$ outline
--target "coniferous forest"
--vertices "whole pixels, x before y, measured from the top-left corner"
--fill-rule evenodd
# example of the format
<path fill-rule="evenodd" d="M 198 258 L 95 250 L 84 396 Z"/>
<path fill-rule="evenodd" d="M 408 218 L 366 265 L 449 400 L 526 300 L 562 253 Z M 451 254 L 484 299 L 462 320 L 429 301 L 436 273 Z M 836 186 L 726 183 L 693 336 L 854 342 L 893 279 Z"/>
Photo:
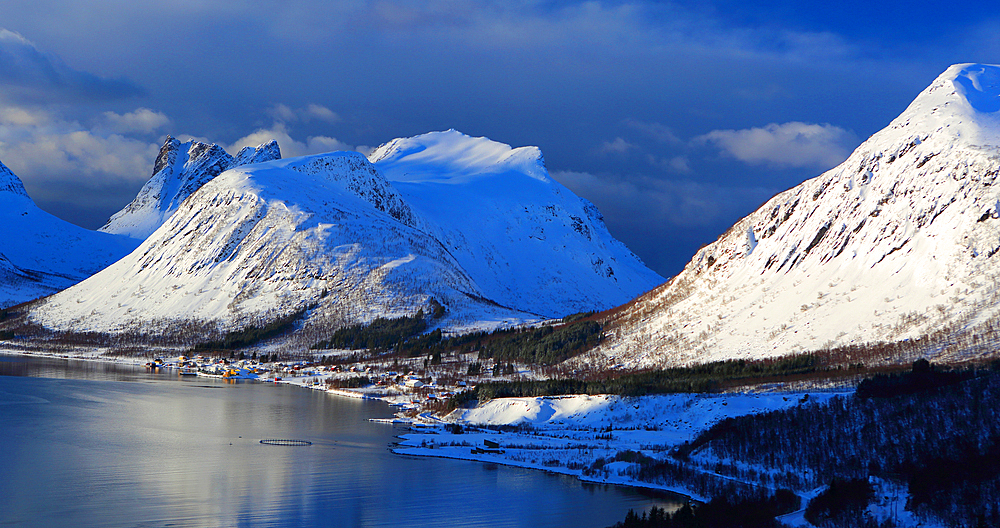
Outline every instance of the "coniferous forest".
<path fill-rule="evenodd" d="M 806 403 L 789 409 L 722 420 L 673 454 L 675 458 L 696 464 L 706 459 L 739 461 L 742 465 L 716 463 L 712 469 L 720 474 L 757 480 L 775 486 L 808 489 L 826 485 L 846 496 L 864 496 L 848 484 L 874 478 L 909 490 L 908 510 L 950 520 L 956 526 L 1000 526 L 1000 362 L 987 367 L 948 371 L 920 359 L 910 372 L 879 376 L 863 381 L 853 396 L 835 398 L 823 405 Z M 816 522 L 829 521 L 838 526 L 855 524 L 839 517 L 837 506 L 814 509 Z M 852 511 L 863 510 L 868 501 L 859 500 Z"/>

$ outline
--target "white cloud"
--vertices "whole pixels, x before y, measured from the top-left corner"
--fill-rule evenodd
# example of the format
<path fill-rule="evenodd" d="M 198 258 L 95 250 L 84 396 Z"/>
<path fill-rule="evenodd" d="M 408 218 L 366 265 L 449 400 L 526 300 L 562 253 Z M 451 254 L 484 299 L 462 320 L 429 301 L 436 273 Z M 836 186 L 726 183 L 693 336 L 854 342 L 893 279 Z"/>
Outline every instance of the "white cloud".
<path fill-rule="evenodd" d="M 660 158 L 653 155 L 647 155 L 648 162 L 653 166 L 671 172 L 683 174 L 693 173 L 689 160 L 686 156 L 675 156 L 668 159 L 666 158 Z"/>
<path fill-rule="evenodd" d="M 62 181 L 71 181 L 99 186 L 115 182 L 130 184 L 145 181 L 158 151 L 157 144 L 106 131 L 90 130 L 77 122 L 59 117 L 47 111 L 21 107 L 0 107 L 0 159 L 25 181 L 29 188 Z M 47 192 L 58 192 L 50 188 Z"/>
<path fill-rule="evenodd" d="M 616 137 L 614 141 L 604 141 L 597 150 L 603 154 L 616 154 L 621 155 L 632 149 L 637 148 L 632 144 L 620 137 Z"/>
<path fill-rule="evenodd" d="M 341 119 L 339 115 L 328 108 L 324 106 L 312 103 L 303 108 L 294 109 L 284 104 L 280 103 L 271 107 L 267 112 L 275 121 L 285 123 L 290 123 L 298 121 L 305 122 L 316 120 L 332 124 L 340 121 Z"/>
<path fill-rule="evenodd" d="M 858 143 L 858 139 L 855 134 L 839 127 L 828 124 L 811 124 L 799 122 L 789 122 L 782 124 L 770 124 L 764 127 L 738 130 L 716 130 L 695 138 L 694 143 L 713 145 L 726 154 L 746 163 L 790 167 L 831 168 L 844 160 Z"/>
<path fill-rule="evenodd" d="M 227 148 L 231 152 L 238 152 L 242 147 L 249 146 L 254 147 L 273 139 L 277 141 L 282 153 L 282 157 L 286 158 L 335 151 L 344 151 L 355 150 L 353 147 L 334 138 L 325 136 L 316 136 L 308 137 L 305 142 L 295 140 L 289 134 L 288 129 L 284 123 L 276 122 L 270 128 L 258 130 L 238 140 Z"/>
<path fill-rule="evenodd" d="M 339 115 L 327 108 L 323 106 L 315 104 L 310 104 L 305 108 L 304 116 L 313 119 L 315 119 L 329 123 L 335 123 L 341 120 L 340 119 Z"/>
<path fill-rule="evenodd" d="M 14 106 L 0 106 L 0 126 L 38 126 L 50 122 L 52 118 L 48 112 L 40 110 L 30 110 Z"/>
<path fill-rule="evenodd" d="M 359 145 L 355 147 L 355 151 L 359 152 L 367 157 L 371 155 L 377 147 L 370 146 L 366 145 Z"/>
<path fill-rule="evenodd" d="M 650 123 L 642 122 L 630 119 L 626 121 L 626 125 L 634 129 L 639 131 L 661 143 L 676 145 L 680 145 L 684 142 L 675 134 L 671 128 L 659 123 Z"/>
<path fill-rule="evenodd" d="M 132 112 L 129 112 L 122 115 L 109 111 L 104 113 L 104 121 L 101 126 L 112 132 L 123 133 L 151 133 L 165 126 L 170 123 L 169 119 L 164 113 L 158 112 L 145 108 L 139 108 Z"/>
<path fill-rule="evenodd" d="M 295 111 L 294 111 L 288 106 L 280 103 L 275 105 L 266 112 L 277 121 L 286 122 L 290 122 L 296 120 L 297 116 Z"/>

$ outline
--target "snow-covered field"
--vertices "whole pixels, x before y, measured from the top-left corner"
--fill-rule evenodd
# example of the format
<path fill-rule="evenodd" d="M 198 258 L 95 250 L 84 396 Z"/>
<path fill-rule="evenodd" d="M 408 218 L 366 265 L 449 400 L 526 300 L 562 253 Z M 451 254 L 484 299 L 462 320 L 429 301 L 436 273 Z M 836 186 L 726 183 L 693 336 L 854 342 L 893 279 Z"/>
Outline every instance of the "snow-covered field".
<path fill-rule="evenodd" d="M 693 439 L 702 431 L 724 418 L 764 412 L 809 402 L 822 402 L 842 392 L 830 392 L 774 393 L 676 394 L 635 397 L 575 395 L 570 396 L 496 399 L 476 408 L 458 410 L 441 420 L 424 413 L 414 420 L 415 432 L 405 435 L 396 452 L 404 454 L 446 457 L 500 463 L 576 475 L 585 480 L 671 490 L 702 499 L 692 490 L 639 481 L 625 474 L 631 463 L 619 462 L 606 463 L 600 471 L 584 473 L 597 459 L 614 458 L 617 453 L 630 450 L 661 459 L 671 449 Z M 499 444 L 499 448 L 482 453 L 486 440 Z M 450 432 L 455 430 L 449 423 L 464 426 L 461 433 Z"/>
<path fill-rule="evenodd" d="M 413 420 L 413 432 L 403 435 L 395 452 L 400 454 L 451 458 L 496 463 L 573 475 L 585 481 L 666 490 L 704 501 L 711 499 L 684 485 L 638 480 L 633 476 L 636 463 L 622 460 L 614 461 L 617 455 L 631 451 L 656 459 L 665 459 L 671 449 L 693 439 L 713 424 L 726 418 L 766 412 L 807 404 L 821 404 L 837 396 L 850 395 L 848 390 L 814 391 L 707 394 L 675 394 L 634 397 L 574 395 L 557 397 L 505 398 L 493 400 L 477 408 L 458 410 L 441 420 L 426 412 Z M 872 483 L 876 493 L 867 511 L 876 520 L 894 519 L 896 526 L 935 528 L 944 525 L 916 517 L 904 509 L 908 495 L 904 487 L 875 478 Z M 805 504 L 826 488 L 798 491 L 804 507 L 779 519 L 788 526 L 812 527 L 803 517 Z M 710 469 L 717 460 L 699 460 L 692 468 L 722 479 L 732 479 L 716 475 Z"/>

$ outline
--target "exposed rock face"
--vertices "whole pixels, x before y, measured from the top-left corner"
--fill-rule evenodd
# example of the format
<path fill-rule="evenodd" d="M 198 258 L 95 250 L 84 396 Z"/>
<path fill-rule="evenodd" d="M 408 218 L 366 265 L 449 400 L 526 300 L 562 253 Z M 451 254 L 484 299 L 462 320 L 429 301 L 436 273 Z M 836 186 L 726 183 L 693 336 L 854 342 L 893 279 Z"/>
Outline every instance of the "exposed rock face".
<path fill-rule="evenodd" d="M 234 159 L 221 146 L 193 141 L 182 143 L 178 140 L 168 136 L 155 162 L 152 175 L 132 202 L 113 216 L 99 231 L 124 235 L 141 240 L 146 238 L 174 213 L 183 201 L 203 185 L 226 170 L 238 166 L 280 159 L 280 151 L 276 142 L 272 141 L 254 148 L 244 147 Z"/>
<path fill-rule="evenodd" d="M 12 171 L 2 163 L 0 163 L 0 193 L 4 193 L 17 196 L 28 197 L 21 181 Z"/>

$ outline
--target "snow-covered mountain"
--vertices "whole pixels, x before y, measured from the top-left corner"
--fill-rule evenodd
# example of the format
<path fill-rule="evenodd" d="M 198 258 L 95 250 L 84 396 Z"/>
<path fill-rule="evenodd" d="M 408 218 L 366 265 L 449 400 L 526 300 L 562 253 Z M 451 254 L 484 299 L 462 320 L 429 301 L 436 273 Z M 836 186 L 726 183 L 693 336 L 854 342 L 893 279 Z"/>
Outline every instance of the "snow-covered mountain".
<path fill-rule="evenodd" d="M 634 367 L 699 362 L 735 358 L 761 358 L 855 344 L 896 342 L 934 335 L 933 346 L 924 353 L 952 357 L 991 352 L 1000 305 L 1000 84 L 1000 66 L 964 64 L 949 67 L 890 125 L 867 140 L 841 165 L 778 195 L 732 227 L 716 241 L 700 250 L 679 276 L 610 315 L 609 339 L 581 361 Z"/>
<path fill-rule="evenodd" d="M 516 148 L 484 138 L 473 138 L 452 130 L 393 140 L 375 150 L 369 157 L 426 224 L 421 227 L 440 240 L 487 297 L 528 312 L 554 317 L 581 311 L 610 308 L 633 298 L 636 292 L 645 292 L 664 281 L 609 233 L 597 208 L 549 177 L 538 147 Z"/>
<path fill-rule="evenodd" d="M 376 166 L 359 153 L 340 152 L 246 165 L 225 171 L 193 192 L 134 252 L 95 276 L 46 300 L 32 311 L 32 319 L 53 329 L 113 332 L 133 330 L 176 329 L 179 322 L 231 328 L 260 323 L 306 309 L 304 332 L 330 330 L 343 323 L 411 313 L 435 300 L 448 308 L 443 325 L 451 328 L 498 325 L 612 306 L 655 286 L 662 280 L 608 234 L 594 208 L 548 178 L 536 149 L 518 149 L 451 131 L 395 141 L 375 151 Z M 522 283 L 505 290 L 495 287 L 503 274 Z M 488 145 L 494 157 L 468 156 Z M 438 152 L 442 157 L 419 159 L 415 151 Z M 469 259 L 479 256 L 490 261 L 480 264 Z M 380 168 L 395 176 L 387 180 Z M 422 177 L 428 189 L 418 189 Z M 481 209 L 461 209 L 468 203 Z"/>
<path fill-rule="evenodd" d="M 200 187 L 224 171 L 239 166 L 280 159 L 280 149 L 274 140 L 254 148 L 245 146 L 235 157 L 229 155 L 221 146 L 193 141 L 183 142 L 168 135 L 155 161 L 152 175 L 140 190 L 135 199 L 119 212 L 115 213 L 99 231 L 125 235 L 138 240 L 144 240 L 175 212 L 182 202 Z"/>
<path fill-rule="evenodd" d="M 54 293 L 82 280 L 100 270 L 128 253 L 135 245 L 124 237 L 90 231 L 55 217 L 39 209 L 27 194 L 20 179 L 0 162 L 0 223 L 3 227 L 0 237 L 0 309 Z"/>

